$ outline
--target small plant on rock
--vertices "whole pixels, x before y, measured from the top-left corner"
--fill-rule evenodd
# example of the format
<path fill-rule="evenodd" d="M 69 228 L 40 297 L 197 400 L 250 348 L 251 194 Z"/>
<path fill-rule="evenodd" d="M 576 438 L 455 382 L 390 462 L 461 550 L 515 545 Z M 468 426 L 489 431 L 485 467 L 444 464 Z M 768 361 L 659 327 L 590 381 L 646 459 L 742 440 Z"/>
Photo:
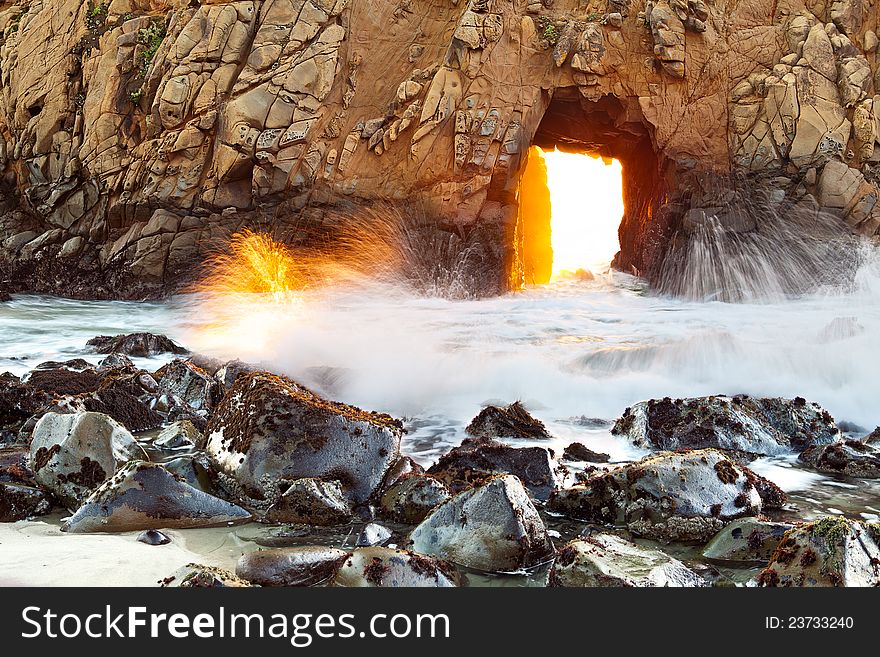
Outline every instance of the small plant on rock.
<path fill-rule="evenodd" d="M 166 35 L 166 27 L 163 21 L 159 20 L 153 20 L 147 28 L 140 29 L 138 33 L 138 42 L 143 48 L 140 53 L 136 62 L 139 70 L 140 77 L 145 77 Z"/>

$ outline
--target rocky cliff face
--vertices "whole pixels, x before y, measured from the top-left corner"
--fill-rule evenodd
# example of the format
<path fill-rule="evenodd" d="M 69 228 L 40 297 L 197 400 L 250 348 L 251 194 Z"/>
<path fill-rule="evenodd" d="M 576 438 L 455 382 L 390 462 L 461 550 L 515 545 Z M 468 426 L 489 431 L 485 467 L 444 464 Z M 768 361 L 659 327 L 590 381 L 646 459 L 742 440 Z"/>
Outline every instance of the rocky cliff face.
<path fill-rule="evenodd" d="M 619 158 L 624 165 L 626 207 L 618 266 L 649 275 L 658 270 L 669 241 L 712 214 L 735 230 L 761 230 L 728 210 L 754 189 L 770 190 L 768 203 L 836 214 L 852 230 L 871 236 L 880 228 L 880 76 L 877 32 L 880 12 L 874 0 L 165 0 L 0 0 L 0 256 L 5 286 L 89 296 L 146 296 L 164 293 L 184 281 L 207 250 L 241 226 L 267 225 L 294 242 L 340 230 L 340 209 L 389 200 L 410 207 L 420 200 L 420 230 L 433 231 L 454 245 L 476 247 L 498 276 L 486 287 L 502 289 L 514 264 L 518 185 L 529 144 L 564 146 Z"/>

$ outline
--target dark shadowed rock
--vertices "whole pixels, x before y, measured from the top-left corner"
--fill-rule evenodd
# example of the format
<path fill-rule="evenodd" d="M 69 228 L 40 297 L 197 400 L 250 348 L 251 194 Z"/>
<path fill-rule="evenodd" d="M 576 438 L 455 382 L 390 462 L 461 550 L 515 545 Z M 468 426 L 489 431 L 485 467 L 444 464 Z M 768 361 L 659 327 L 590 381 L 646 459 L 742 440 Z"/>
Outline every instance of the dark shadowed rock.
<path fill-rule="evenodd" d="M 239 560 L 236 566 L 236 576 L 259 586 L 313 586 L 332 578 L 350 553 L 336 548 L 320 546 L 306 546 L 294 548 L 262 550 L 245 554 Z"/>
<path fill-rule="evenodd" d="M 422 521 L 434 508 L 447 501 L 451 496 L 450 491 L 445 484 L 432 476 L 414 474 L 404 478 L 385 490 L 381 497 L 379 506 L 381 514 L 385 517 L 397 522 L 408 524 L 416 524 Z"/>
<path fill-rule="evenodd" d="M 343 525 L 352 519 L 352 511 L 348 501 L 345 497 L 338 481 L 324 481 L 313 478 L 302 478 L 292 482 L 289 487 L 266 512 L 266 521 L 282 523 L 300 523 L 321 526 Z"/>
<path fill-rule="evenodd" d="M 366 412 L 351 406 L 325 400 L 295 383 L 266 373 L 252 373 L 239 378 L 215 411 L 206 431 L 207 441 L 206 451 L 220 472 L 233 480 L 251 497 L 273 501 L 281 494 L 280 486 L 305 477 L 339 479 L 347 496 L 355 503 L 363 503 L 378 489 L 390 467 L 398 459 L 402 424 L 388 415 Z"/>
<path fill-rule="evenodd" d="M 529 414 L 521 403 L 517 401 L 507 407 L 487 406 L 473 419 L 466 429 L 467 433 L 478 438 L 510 438 L 533 439 L 548 439 L 552 438 L 543 423 Z"/>
<path fill-rule="evenodd" d="M 758 577 L 758 585 L 768 587 L 782 586 L 790 587 L 880 587 L 880 526 L 867 524 L 840 517 L 828 517 L 821 520 L 803 524 L 788 531 L 780 542 L 767 567 Z"/>
<path fill-rule="evenodd" d="M 115 353 L 138 357 L 146 357 L 165 353 L 184 354 L 188 351 L 165 336 L 140 332 L 123 335 L 109 336 L 98 336 L 89 340 L 86 344 L 99 354 L 111 354 Z"/>
<path fill-rule="evenodd" d="M 418 552 L 436 556 L 467 567 L 490 572 L 512 572 L 544 562 L 553 554 L 553 547 L 549 539 L 543 522 L 531 499 L 519 479 L 512 475 L 496 476 L 480 487 L 460 493 L 436 509 L 412 532 L 410 537 L 413 549 Z"/>
<path fill-rule="evenodd" d="M 816 404 L 803 399 L 757 398 L 740 395 L 735 397 L 717 396 L 673 400 L 669 398 L 640 402 L 627 409 L 611 430 L 614 435 L 626 435 L 634 444 L 642 447 L 665 450 L 715 448 L 761 455 L 771 455 L 803 450 L 809 446 L 827 444 L 839 438 L 840 432 L 829 413 Z"/>
<path fill-rule="evenodd" d="M 355 549 L 343 563 L 334 579 L 334 585 L 348 587 L 456 587 L 459 583 L 459 576 L 454 567 L 442 560 L 411 552 L 380 547 L 371 547 Z"/>
<path fill-rule="evenodd" d="M 0 431 L 7 431 L 15 434 L 29 418 L 50 402 L 50 395 L 42 391 L 27 383 L 22 383 L 18 377 L 8 372 L 0 374 Z"/>
<path fill-rule="evenodd" d="M 62 526 L 62 530 L 72 533 L 107 532 L 120 532 L 147 529 L 170 528 L 178 529 L 215 526 L 250 519 L 250 514 L 242 508 L 196 489 L 158 464 L 133 460 L 119 470 L 112 478 L 102 484 Z"/>
<path fill-rule="evenodd" d="M 36 389 L 52 395 L 76 395 L 94 392 L 100 386 L 102 378 L 90 363 L 80 358 L 63 362 L 50 361 L 41 364 L 23 376 L 21 380 Z"/>
<path fill-rule="evenodd" d="M 230 572 L 221 568 L 194 563 L 190 563 L 180 568 L 170 575 L 159 582 L 161 587 L 184 588 L 228 588 L 250 587 L 250 583 Z"/>
<path fill-rule="evenodd" d="M 756 518 L 742 518 L 731 522 L 712 538 L 702 551 L 703 556 L 709 560 L 722 563 L 733 562 L 751 564 L 762 563 L 766 564 L 772 556 L 785 533 L 792 528 L 791 524 L 766 521 Z"/>
<path fill-rule="evenodd" d="M 709 585 L 706 581 L 682 563 L 660 551 L 637 545 L 612 534 L 594 534 L 588 537 L 570 542 L 558 552 L 549 579 L 550 586 L 565 587 L 703 587 Z"/>
<path fill-rule="evenodd" d="M 136 432 L 154 429 L 162 425 L 163 419 L 144 399 L 146 395 L 142 387 L 139 372 L 121 372 L 111 371 L 103 380 L 100 386 L 93 394 L 82 397 L 85 410 L 103 413 L 108 415 L 131 431 Z"/>
<path fill-rule="evenodd" d="M 799 459 L 812 468 L 820 472 L 865 478 L 880 478 L 880 449 L 871 444 L 855 440 L 845 440 L 826 445 L 809 448 L 800 454 Z"/>
<path fill-rule="evenodd" d="M 759 513 L 762 507 L 762 500 L 753 482 L 754 473 L 731 460 L 717 450 L 708 449 L 685 452 L 664 452 L 589 478 L 584 483 L 555 492 L 549 503 L 549 509 L 575 518 L 614 525 L 625 525 L 635 534 L 661 540 L 705 540 L 716 534 L 728 520 Z"/>
<path fill-rule="evenodd" d="M 478 439 L 465 439 L 462 444 L 441 457 L 438 462 L 428 469 L 428 473 L 445 482 L 453 492 L 458 492 L 485 481 L 498 474 L 515 474 L 537 499 L 547 499 L 557 483 L 552 456 L 545 447 L 511 447 L 495 440 L 483 438 Z"/>
<path fill-rule="evenodd" d="M 596 452 L 588 448 L 580 442 L 573 442 L 566 447 L 563 453 L 562 459 L 569 461 L 583 461 L 595 463 L 607 463 L 611 457 L 607 454 Z"/>
<path fill-rule="evenodd" d="M 52 502 L 48 495 L 42 490 L 29 486 L 13 483 L 0 482 L 0 522 L 13 522 L 48 513 L 52 507 Z"/>
<path fill-rule="evenodd" d="M 108 416 L 100 413 L 86 412 L 75 414 L 46 413 L 35 426 L 29 454 L 29 464 L 37 483 L 54 493 L 68 508 L 75 509 L 100 485 L 115 474 L 126 462 L 137 459 L 147 460 L 146 454 L 126 429 Z"/>
<path fill-rule="evenodd" d="M 207 411 L 213 408 L 220 400 L 222 393 L 220 385 L 209 373 L 188 361 L 176 359 L 158 370 L 154 376 L 162 392 L 179 398 L 195 411 Z"/>
<path fill-rule="evenodd" d="M 357 547 L 366 547 L 379 546 L 384 544 L 392 537 L 392 532 L 385 527 L 377 523 L 367 523 L 359 535 L 356 543 Z"/>
<path fill-rule="evenodd" d="M 171 543 L 171 539 L 167 535 L 160 531 L 152 529 L 150 529 L 143 532 L 138 536 L 137 540 L 148 545 L 155 546 L 165 545 Z"/>

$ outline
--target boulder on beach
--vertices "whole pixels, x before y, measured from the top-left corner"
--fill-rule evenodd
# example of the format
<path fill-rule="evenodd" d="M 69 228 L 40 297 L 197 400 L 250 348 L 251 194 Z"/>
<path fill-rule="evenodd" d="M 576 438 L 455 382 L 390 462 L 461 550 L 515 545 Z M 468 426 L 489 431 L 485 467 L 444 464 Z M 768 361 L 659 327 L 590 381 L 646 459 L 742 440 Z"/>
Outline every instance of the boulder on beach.
<path fill-rule="evenodd" d="M 626 436 L 637 446 L 662 450 L 715 448 L 756 455 L 773 455 L 800 451 L 810 446 L 828 444 L 839 438 L 840 432 L 830 414 L 818 405 L 798 397 L 793 399 L 771 398 L 755 398 L 743 395 L 732 396 L 718 396 L 684 399 L 663 398 L 640 402 L 626 409 L 612 429 L 612 434 Z"/>
<path fill-rule="evenodd" d="M 7 432 L 14 435 L 30 417 L 36 413 L 50 402 L 49 394 L 26 383 L 22 383 L 18 377 L 8 372 L 0 374 L 0 433 Z"/>
<path fill-rule="evenodd" d="M 553 438 L 542 422 L 530 415 L 521 402 L 517 401 L 505 407 L 500 407 L 491 405 L 482 409 L 466 428 L 466 432 L 475 438 L 487 438 L 542 439 L 540 440 Z"/>
<path fill-rule="evenodd" d="M 348 523 L 352 518 L 352 509 L 342 490 L 340 483 L 334 480 L 326 481 L 314 478 L 302 478 L 292 482 L 285 492 L 267 510 L 265 518 L 268 522 L 285 523 L 298 523 L 321 526 L 330 526 Z"/>
<path fill-rule="evenodd" d="M 596 463 L 607 463 L 610 459 L 610 455 L 593 451 L 580 442 L 571 442 L 564 450 L 562 459 L 568 461 L 582 461 Z"/>
<path fill-rule="evenodd" d="M 528 493 L 518 478 L 512 475 L 495 476 L 479 487 L 460 493 L 433 511 L 410 535 L 412 549 L 418 552 L 436 556 L 463 566 L 489 572 L 511 572 L 534 566 L 546 561 L 553 555 L 553 549 L 544 524 Z"/>
<path fill-rule="evenodd" d="M 745 467 L 735 463 L 716 449 L 681 452 L 663 452 L 591 477 L 583 483 L 555 492 L 548 503 L 551 510 L 576 518 L 606 524 L 627 526 L 634 534 L 666 541 L 704 541 L 719 532 L 726 522 L 736 518 L 758 514 L 762 508 L 762 500 L 754 482 L 757 476 Z"/>
<path fill-rule="evenodd" d="M 178 354 L 186 354 L 187 350 L 164 335 L 142 332 L 112 336 L 95 336 L 85 344 L 98 354 L 121 354 L 138 357 L 147 357 L 165 353 Z"/>
<path fill-rule="evenodd" d="M 248 520 L 251 515 L 242 508 L 196 489 L 158 464 L 133 460 L 123 467 L 110 479 L 97 488 L 71 517 L 63 523 L 62 530 L 70 533 L 117 532 L 165 528 L 177 529 L 207 527 Z"/>
<path fill-rule="evenodd" d="M 773 522 L 753 517 L 748 517 L 735 520 L 727 524 L 709 542 L 703 549 L 702 554 L 706 559 L 720 563 L 757 564 L 765 564 L 769 561 L 786 532 L 792 528 L 791 523 Z"/>
<path fill-rule="evenodd" d="M 85 410 L 105 413 L 133 432 L 145 431 L 160 427 L 163 422 L 163 417 L 148 405 L 148 394 L 143 388 L 140 381 L 140 374 L 136 372 L 123 372 L 111 371 L 104 378 L 97 390 L 89 395 L 83 396 L 82 401 Z"/>
<path fill-rule="evenodd" d="M 37 488 L 21 484 L 5 482 L 0 481 L 0 522 L 13 522 L 48 513 L 52 507 L 51 499 L 45 492 Z"/>
<path fill-rule="evenodd" d="M 153 441 L 152 446 L 162 449 L 192 449 L 202 444 L 203 440 L 203 435 L 195 426 L 191 420 L 180 420 L 165 427 Z"/>
<path fill-rule="evenodd" d="M 102 377 L 92 364 L 82 359 L 75 359 L 62 362 L 48 361 L 40 364 L 36 367 L 23 375 L 21 381 L 28 384 L 32 387 L 53 396 L 64 395 L 77 395 L 96 391 L 101 383 Z"/>
<path fill-rule="evenodd" d="M 303 546 L 291 548 L 265 549 L 245 554 L 238 561 L 235 571 L 236 576 L 259 586 L 291 587 L 296 586 L 303 587 L 316 585 L 333 578 L 343 562 L 349 557 L 350 553 L 337 548 L 320 546 Z"/>
<path fill-rule="evenodd" d="M 161 587 L 178 588 L 233 588 L 250 587 L 252 584 L 230 572 L 218 567 L 194 563 L 190 563 L 178 569 L 172 574 L 158 582 Z"/>
<path fill-rule="evenodd" d="M 459 575 L 453 566 L 440 559 L 408 551 L 381 547 L 356 548 L 341 565 L 333 581 L 334 586 L 351 587 L 386 587 L 390 588 L 437 587 L 454 587 L 459 585 Z"/>
<path fill-rule="evenodd" d="M 206 450 L 221 474 L 232 480 L 247 496 L 274 502 L 288 483 L 304 477 L 339 479 L 347 496 L 356 504 L 364 502 L 379 488 L 389 469 L 398 460 L 403 424 L 387 415 L 367 412 L 351 406 L 326 400 L 293 382 L 267 373 L 252 373 L 240 377 L 215 411 L 206 429 L 207 443 Z"/>
<path fill-rule="evenodd" d="M 383 492 L 379 501 L 379 510 L 382 516 L 390 519 L 396 522 L 408 524 L 418 524 L 435 508 L 448 500 L 451 496 L 449 489 L 443 482 L 429 475 L 413 474 L 402 479 Z"/>
<path fill-rule="evenodd" d="M 880 478 L 880 450 L 876 445 L 854 440 L 843 440 L 827 445 L 818 446 L 809 448 L 800 454 L 799 460 L 819 472 L 865 478 Z"/>
<path fill-rule="evenodd" d="M 461 444 L 442 456 L 427 472 L 446 483 L 453 492 L 459 492 L 485 481 L 498 474 L 515 474 L 536 499 L 546 500 L 558 484 L 552 456 L 549 450 L 543 447 L 512 447 L 495 440 L 486 438 L 464 439 Z"/>
<path fill-rule="evenodd" d="M 356 542 L 357 547 L 368 547 L 384 545 L 392 536 L 392 532 L 387 528 L 377 523 L 371 522 L 364 526 Z"/>
<path fill-rule="evenodd" d="M 28 462 L 37 483 L 55 494 L 68 508 L 75 509 L 100 485 L 115 474 L 129 460 L 147 460 L 147 455 L 128 430 L 107 415 L 93 412 L 85 412 L 73 414 L 60 414 L 50 412 L 43 416 L 34 428 Z"/>
<path fill-rule="evenodd" d="M 188 406 L 196 411 L 209 411 L 219 402 L 222 395 L 221 385 L 207 372 L 191 362 L 179 359 L 175 359 L 158 370 L 154 376 L 161 392 L 183 400 Z"/>
<path fill-rule="evenodd" d="M 706 581 L 681 562 L 658 550 L 638 545 L 613 534 L 600 533 L 570 542 L 558 552 L 549 577 L 549 585 L 559 587 L 703 587 L 709 585 Z"/>
<path fill-rule="evenodd" d="M 786 533 L 774 553 L 769 564 L 758 576 L 758 585 L 766 587 L 880 587 L 880 525 L 872 525 L 840 517 L 827 517 L 820 520 L 799 525 Z"/>

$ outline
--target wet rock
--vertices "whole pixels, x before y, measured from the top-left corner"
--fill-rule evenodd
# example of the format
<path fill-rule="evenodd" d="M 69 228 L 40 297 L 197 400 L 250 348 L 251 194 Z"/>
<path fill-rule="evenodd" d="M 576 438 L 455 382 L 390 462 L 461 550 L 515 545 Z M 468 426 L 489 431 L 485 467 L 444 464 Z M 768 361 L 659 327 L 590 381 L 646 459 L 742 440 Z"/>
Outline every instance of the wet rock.
<path fill-rule="evenodd" d="M 462 444 L 441 457 L 438 462 L 428 469 L 428 473 L 445 482 L 453 492 L 458 492 L 485 481 L 498 474 L 515 474 L 537 499 L 547 499 L 557 484 L 553 461 L 548 449 L 541 447 L 529 447 L 515 448 L 491 439 L 479 439 L 465 439 Z"/>
<path fill-rule="evenodd" d="M 594 534 L 586 538 L 572 541 L 559 551 L 550 574 L 549 586 L 566 587 L 703 587 L 708 585 L 706 581 L 682 563 L 660 551 L 637 545 L 612 534 Z"/>
<path fill-rule="evenodd" d="M 792 528 L 791 524 L 770 521 L 757 518 L 742 518 L 731 522 L 712 538 L 702 551 L 703 556 L 708 560 L 721 563 L 754 564 L 765 564 L 769 561 L 786 532 Z"/>
<path fill-rule="evenodd" d="M 73 414 L 48 413 L 41 418 L 34 429 L 28 462 L 37 483 L 51 491 L 69 508 L 77 508 L 95 489 L 112 476 L 128 461 L 137 459 L 146 460 L 147 456 L 128 431 L 114 420 L 105 414 L 90 412 Z"/>
<path fill-rule="evenodd" d="M 385 490 L 404 478 L 412 474 L 424 474 L 424 468 L 408 456 L 401 456 L 390 467 L 385 477 L 381 488 Z"/>
<path fill-rule="evenodd" d="M 262 370 L 258 366 L 239 360 L 233 360 L 225 363 L 220 366 L 213 375 L 214 377 L 222 387 L 224 391 L 229 390 L 234 384 L 240 376 Z"/>
<path fill-rule="evenodd" d="M 348 587 L 455 587 L 460 583 L 457 571 L 449 564 L 441 560 L 407 551 L 380 547 L 357 548 L 346 560 L 334 578 L 334 585 Z"/>
<path fill-rule="evenodd" d="M 768 587 L 782 586 L 791 587 L 880 587 L 880 548 L 878 544 L 880 529 L 877 525 L 870 525 L 840 517 L 828 517 L 821 520 L 800 525 L 788 531 L 780 542 L 767 567 L 758 577 L 758 585 Z"/>
<path fill-rule="evenodd" d="M 142 332 L 124 335 L 108 336 L 98 336 L 89 340 L 86 345 L 93 348 L 96 353 L 103 354 L 121 354 L 138 357 L 147 357 L 165 353 L 184 354 L 188 351 L 165 336 Z"/>
<path fill-rule="evenodd" d="M 195 563 L 191 563 L 176 570 L 173 574 L 158 583 L 163 587 L 198 588 L 229 588 L 250 587 L 250 583 L 230 572 L 220 568 Z"/>
<path fill-rule="evenodd" d="M 800 454 L 799 460 L 816 470 L 820 472 L 864 478 L 880 478 L 880 449 L 871 444 L 855 440 L 845 440 L 826 445 L 809 448 Z"/>
<path fill-rule="evenodd" d="M 50 361 L 41 364 L 23 376 L 21 380 L 36 389 L 52 395 L 75 395 L 94 392 L 99 388 L 102 379 L 100 375 L 87 360 L 75 359 L 70 361 L 60 362 Z"/>
<path fill-rule="evenodd" d="M 550 498 L 549 509 L 576 518 L 605 524 L 624 525 L 637 535 L 663 540 L 697 541 L 706 540 L 717 533 L 730 520 L 760 513 L 763 503 L 754 482 L 756 475 L 715 449 L 681 452 L 664 452 L 589 478 L 583 483 L 557 492 Z"/>
<path fill-rule="evenodd" d="M 320 546 L 305 546 L 285 549 L 268 549 L 247 553 L 240 558 L 236 566 L 236 576 L 259 586 L 313 586 L 332 578 L 350 553 L 336 548 Z"/>
<path fill-rule="evenodd" d="M 22 383 L 18 377 L 7 372 L 0 374 L 0 431 L 17 432 L 28 419 L 49 403 L 50 397 L 46 392 L 42 391 L 27 383 Z"/>
<path fill-rule="evenodd" d="M 490 572 L 510 572 L 533 566 L 545 561 L 553 554 L 553 547 L 547 535 L 546 529 L 532 501 L 519 479 L 512 475 L 496 476 L 479 487 L 459 494 L 433 511 L 410 535 L 412 547 L 417 552 L 436 556 L 467 567 Z"/>
<path fill-rule="evenodd" d="M 607 454 L 596 452 L 588 448 L 580 442 L 573 442 L 566 447 L 563 454 L 562 459 L 569 461 L 583 461 L 595 463 L 607 463 L 611 457 Z"/>
<path fill-rule="evenodd" d="M 62 526 L 62 530 L 71 533 L 106 532 L 120 532 L 146 529 L 169 528 L 178 529 L 215 526 L 250 519 L 250 514 L 242 508 L 196 489 L 158 464 L 141 461 L 132 461 L 119 470 L 113 477 L 102 484 Z"/>
<path fill-rule="evenodd" d="M 113 370 L 107 375 L 94 393 L 82 397 L 82 405 L 85 410 L 107 414 L 132 432 L 146 431 L 160 427 L 164 419 L 141 398 L 145 396 L 142 386 L 141 377 L 137 372 L 124 372 Z"/>
<path fill-rule="evenodd" d="M 390 530 L 383 526 L 377 523 L 367 523 L 359 535 L 356 543 L 357 547 L 366 547 L 379 546 L 384 544 L 391 538 L 392 534 Z"/>
<path fill-rule="evenodd" d="M 378 489 L 391 465 L 398 460 L 402 423 L 386 415 L 366 412 L 350 406 L 325 400 L 293 382 L 265 373 L 252 373 L 239 378 L 216 410 L 207 428 L 207 452 L 220 473 L 233 480 L 248 496 L 274 501 L 280 494 L 279 485 L 305 477 L 331 477 L 339 479 L 347 496 L 355 503 L 363 503 Z"/>
<path fill-rule="evenodd" d="M 162 430 L 153 442 L 153 446 L 163 449 L 168 449 L 193 448 L 201 444 L 203 436 L 190 420 L 181 420 L 170 425 Z"/>
<path fill-rule="evenodd" d="M 13 522 L 48 513 L 52 507 L 52 502 L 45 492 L 39 489 L 29 486 L 14 483 L 0 482 L 0 522 Z"/>
<path fill-rule="evenodd" d="M 875 430 L 863 438 L 862 442 L 869 445 L 880 445 L 880 427 L 876 427 Z"/>
<path fill-rule="evenodd" d="M 840 433 L 831 416 L 819 406 L 803 399 L 757 398 L 740 395 L 735 397 L 717 396 L 673 400 L 669 398 L 640 402 L 627 409 L 611 430 L 614 435 L 626 435 L 635 444 L 642 447 L 665 450 L 700 448 L 715 448 L 761 455 L 771 455 L 803 450 L 809 446 L 827 444 L 838 438 Z"/>
<path fill-rule="evenodd" d="M 99 372 L 114 370 L 132 371 L 136 369 L 133 362 L 126 355 L 119 353 L 113 353 L 100 361 L 97 368 Z"/>
<path fill-rule="evenodd" d="M 162 392 L 182 399 L 188 406 L 197 411 L 207 411 L 213 408 L 220 400 L 222 393 L 220 386 L 209 373 L 190 362 L 176 359 L 158 370 L 154 377 L 157 381 Z"/>
<path fill-rule="evenodd" d="M 445 502 L 451 497 L 450 491 L 444 483 L 431 476 L 414 474 L 403 479 L 389 488 L 382 494 L 379 505 L 382 515 L 396 522 L 408 524 L 418 524 L 436 507 Z"/>
<path fill-rule="evenodd" d="M 184 480 L 193 487 L 208 493 L 212 493 L 214 489 L 214 483 L 216 476 L 212 464 L 203 453 L 197 453 L 193 455 L 185 455 L 165 461 L 161 464 L 169 471 Z"/>
<path fill-rule="evenodd" d="M 520 402 L 515 402 L 506 407 L 488 406 L 481 410 L 466 428 L 467 433 L 478 438 L 509 438 L 532 439 L 551 439 L 552 437 L 542 422 L 531 416 Z"/>
<path fill-rule="evenodd" d="M 167 535 L 160 531 L 152 529 L 142 532 L 137 538 L 138 541 L 152 546 L 158 546 L 171 543 L 171 539 Z"/>
<path fill-rule="evenodd" d="M 313 478 L 303 478 L 292 482 L 289 487 L 267 511 L 266 518 L 269 522 L 290 523 L 299 523 L 322 526 L 345 524 L 352 519 L 352 511 L 338 481 L 324 481 Z"/>

